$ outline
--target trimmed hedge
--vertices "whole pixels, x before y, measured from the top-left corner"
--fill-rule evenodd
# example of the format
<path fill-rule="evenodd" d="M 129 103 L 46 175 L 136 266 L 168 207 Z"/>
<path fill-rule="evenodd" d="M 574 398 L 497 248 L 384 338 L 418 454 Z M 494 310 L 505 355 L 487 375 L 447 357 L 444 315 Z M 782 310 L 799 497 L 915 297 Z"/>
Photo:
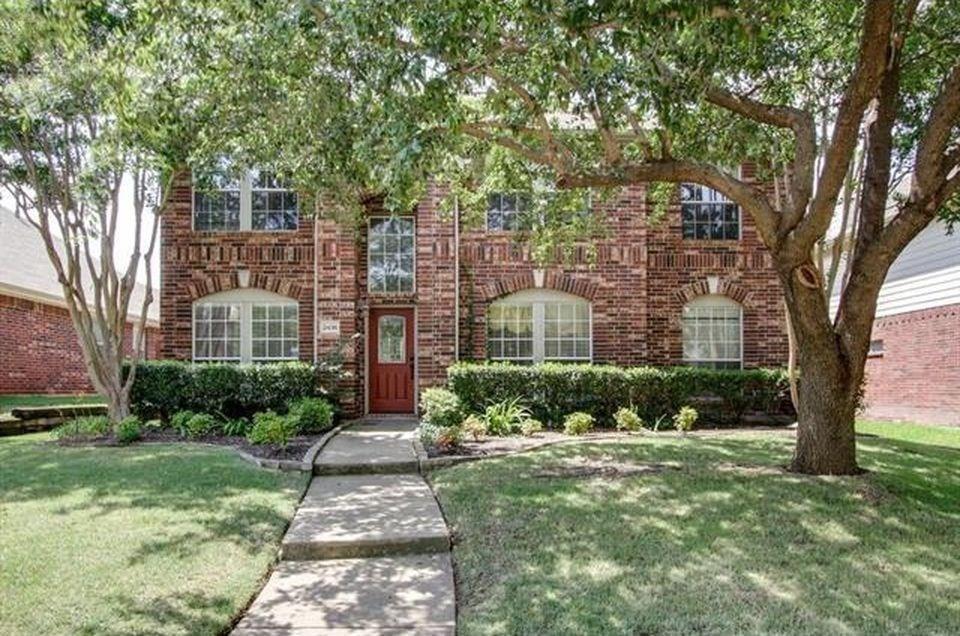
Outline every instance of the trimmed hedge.
<path fill-rule="evenodd" d="M 612 426 L 615 413 L 622 407 L 632 406 L 649 425 L 662 417 L 671 417 L 683 406 L 695 406 L 701 415 L 700 422 L 716 426 L 737 425 L 747 413 L 778 414 L 789 412 L 789 387 L 786 371 L 774 369 L 717 370 L 689 367 L 636 367 L 628 368 L 606 365 L 548 363 L 526 366 L 504 363 L 476 363 L 462 362 L 448 368 L 448 384 L 468 412 L 480 413 L 491 403 L 519 397 L 535 417 L 553 427 L 559 427 L 567 414 L 580 411 L 593 415 L 602 427 Z"/>
<path fill-rule="evenodd" d="M 314 367 L 306 363 L 292 362 L 251 365 L 243 365 L 216 363 L 192 363 L 168 360 L 139 362 L 131 394 L 131 409 L 142 418 L 162 417 L 166 420 L 174 413 L 187 410 L 233 418 L 268 410 L 285 411 L 290 401 L 315 395 L 317 391 L 317 376 Z"/>

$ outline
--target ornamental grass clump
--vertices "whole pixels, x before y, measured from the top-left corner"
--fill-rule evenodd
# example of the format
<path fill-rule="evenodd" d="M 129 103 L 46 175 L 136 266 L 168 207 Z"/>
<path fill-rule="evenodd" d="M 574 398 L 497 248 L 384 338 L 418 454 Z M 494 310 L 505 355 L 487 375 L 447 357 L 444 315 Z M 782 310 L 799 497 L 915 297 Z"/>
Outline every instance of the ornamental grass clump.
<path fill-rule="evenodd" d="M 487 434 L 494 436 L 507 436 L 520 433 L 523 422 L 530 419 L 530 410 L 520 402 L 520 398 L 512 398 L 489 404 L 484 411 L 483 419 L 485 423 Z"/>
<path fill-rule="evenodd" d="M 578 436 L 585 434 L 593 428 L 595 422 L 593 416 L 584 412 L 575 412 L 568 415 L 564 420 L 563 429 L 567 435 Z"/>
<path fill-rule="evenodd" d="M 622 407 L 613 415 L 617 430 L 632 431 L 630 432 L 640 431 L 644 426 L 644 422 L 633 407 Z"/>
<path fill-rule="evenodd" d="M 673 418 L 674 427 L 680 432 L 683 433 L 692 430 L 699 416 L 697 411 L 695 408 L 688 406 L 683 406 Z"/>

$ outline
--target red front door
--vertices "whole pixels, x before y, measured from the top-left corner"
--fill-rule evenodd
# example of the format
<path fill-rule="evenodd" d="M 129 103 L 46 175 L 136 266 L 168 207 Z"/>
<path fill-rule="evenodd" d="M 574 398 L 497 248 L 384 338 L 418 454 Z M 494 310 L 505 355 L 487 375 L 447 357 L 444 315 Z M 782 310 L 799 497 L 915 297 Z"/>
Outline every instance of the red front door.
<path fill-rule="evenodd" d="M 369 336 L 369 382 L 370 412 L 375 413 L 413 413 L 415 409 L 414 380 L 414 309 L 401 309 L 381 308 L 371 309 Z"/>

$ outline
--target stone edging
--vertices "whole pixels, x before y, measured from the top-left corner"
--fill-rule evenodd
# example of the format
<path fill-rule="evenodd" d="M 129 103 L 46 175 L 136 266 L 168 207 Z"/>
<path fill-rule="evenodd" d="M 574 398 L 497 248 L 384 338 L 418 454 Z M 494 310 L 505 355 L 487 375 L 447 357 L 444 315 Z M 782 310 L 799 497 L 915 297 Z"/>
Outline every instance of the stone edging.
<path fill-rule="evenodd" d="M 307 451 L 301 460 L 294 460 L 274 459 L 258 457 L 237 448 L 233 450 L 243 459 L 261 468 L 274 470 L 312 473 L 314 461 L 319 453 L 329 442 L 332 438 L 354 422 L 352 420 L 343 423 L 329 430 L 313 445 Z"/>

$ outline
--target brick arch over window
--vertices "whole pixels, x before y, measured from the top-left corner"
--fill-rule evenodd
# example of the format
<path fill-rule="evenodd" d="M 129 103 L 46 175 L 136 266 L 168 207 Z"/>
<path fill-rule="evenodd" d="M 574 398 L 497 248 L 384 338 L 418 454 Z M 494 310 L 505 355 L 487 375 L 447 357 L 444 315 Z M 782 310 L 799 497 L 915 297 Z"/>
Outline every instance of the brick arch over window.
<path fill-rule="evenodd" d="M 252 288 L 265 290 L 294 299 L 300 299 L 303 291 L 303 286 L 288 279 L 274 275 L 251 272 L 249 284 L 245 286 L 240 286 L 238 274 L 234 273 L 216 275 L 190 281 L 187 285 L 188 294 L 191 300 L 196 300 L 214 293 L 243 288 Z"/>
<path fill-rule="evenodd" d="M 710 290 L 710 283 L 708 279 L 702 279 L 688 284 L 681 287 L 674 292 L 676 298 L 685 304 L 698 297 L 711 294 L 723 295 L 734 300 L 743 306 L 748 308 L 752 306 L 752 294 L 745 288 L 739 284 L 730 280 L 719 278 L 715 290 Z"/>
<path fill-rule="evenodd" d="M 597 293 L 598 285 L 594 282 L 584 278 L 573 276 L 559 272 L 544 272 L 542 285 L 537 286 L 534 271 L 501 278 L 486 284 L 481 289 L 481 295 L 483 300 L 488 302 L 524 289 L 537 288 L 554 290 L 568 293 L 592 301 Z"/>

